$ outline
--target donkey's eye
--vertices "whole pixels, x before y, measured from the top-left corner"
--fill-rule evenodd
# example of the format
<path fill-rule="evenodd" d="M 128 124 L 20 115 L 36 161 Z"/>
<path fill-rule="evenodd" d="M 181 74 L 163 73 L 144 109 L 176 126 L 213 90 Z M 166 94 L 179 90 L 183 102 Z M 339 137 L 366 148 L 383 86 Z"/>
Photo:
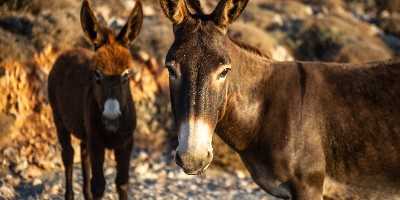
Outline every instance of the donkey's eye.
<path fill-rule="evenodd" d="M 173 63 L 168 63 L 167 62 L 166 67 L 168 70 L 169 74 L 171 78 L 177 78 L 177 73 L 175 68 L 175 64 Z"/>
<path fill-rule="evenodd" d="M 167 68 L 169 72 L 169 75 L 174 78 L 178 77 L 177 76 L 176 71 L 175 70 L 171 68 Z"/>
<path fill-rule="evenodd" d="M 130 69 L 127 69 L 129 70 L 124 71 L 121 76 L 121 79 L 123 83 L 127 83 L 132 75 L 133 73 L 134 72 Z"/>
<path fill-rule="evenodd" d="M 222 80 L 226 79 L 227 74 L 231 71 L 231 68 L 225 68 L 218 76 L 218 80 Z"/>
<path fill-rule="evenodd" d="M 102 73 L 100 71 L 96 70 L 94 76 L 94 80 L 95 80 L 97 84 L 101 84 L 103 77 Z"/>
<path fill-rule="evenodd" d="M 129 79 L 129 75 L 122 75 L 121 79 L 122 81 L 122 83 L 127 83 Z"/>

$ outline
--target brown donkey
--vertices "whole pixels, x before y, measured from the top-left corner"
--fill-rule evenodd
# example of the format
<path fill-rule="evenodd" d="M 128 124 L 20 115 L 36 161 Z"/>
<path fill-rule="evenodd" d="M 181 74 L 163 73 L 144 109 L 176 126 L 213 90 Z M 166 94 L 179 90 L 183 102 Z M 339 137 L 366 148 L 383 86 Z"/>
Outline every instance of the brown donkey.
<path fill-rule="evenodd" d="M 109 29 L 100 25 L 97 21 L 87 0 L 83 0 L 81 12 L 81 24 L 86 35 L 92 42 L 95 48 L 94 52 L 84 49 L 77 49 L 66 52 L 58 58 L 49 75 L 48 86 L 49 100 L 52 108 L 59 141 L 62 148 L 62 158 L 65 170 L 66 184 L 65 199 L 73 199 L 72 178 L 73 157 L 74 152 L 71 143 L 71 133 L 81 140 L 81 154 L 83 177 L 84 181 L 83 188 L 85 199 L 100 199 L 103 195 L 105 188 L 105 180 L 103 172 L 103 167 L 105 148 L 114 150 L 117 167 L 116 185 L 120 199 L 127 199 L 130 157 L 133 145 L 133 133 L 136 126 L 136 116 L 134 104 L 131 94 L 129 83 L 130 76 L 135 72 L 130 52 L 127 47 L 130 41 L 134 40 L 140 31 L 143 19 L 141 3 L 137 0 L 135 7 L 131 13 L 126 24 L 117 36 Z"/>
<path fill-rule="evenodd" d="M 318 62 L 273 62 L 254 48 L 232 41 L 227 34 L 228 25 L 238 18 L 249 0 L 221 0 L 212 14 L 204 14 L 198 1 L 178 0 L 159 0 L 166 15 L 173 23 L 175 39 L 166 57 L 166 66 L 169 71 L 171 102 L 178 133 L 179 145 L 176 152 L 176 162 L 189 174 L 198 174 L 206 169 L 213 157 L 212 138 L 214 131 L 240 155 L 256 183 L 270 194 L 278 198 L 304 200 L 321 200 L 323 196 L 323 186 L 326 178 L 330 177 L 340 182 L 363 186 L 385 184 L 390 188 L 400 190 L 400 62 L 391 61 L 359 65 L 322 63 Z"/>

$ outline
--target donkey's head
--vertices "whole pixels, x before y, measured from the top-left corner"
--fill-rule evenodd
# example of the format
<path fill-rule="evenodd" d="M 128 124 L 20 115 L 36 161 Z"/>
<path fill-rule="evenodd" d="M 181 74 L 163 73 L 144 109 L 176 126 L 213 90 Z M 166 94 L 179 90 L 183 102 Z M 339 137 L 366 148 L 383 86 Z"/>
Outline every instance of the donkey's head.
<path fill-rule="evenodd" d="M 227 31 L 228 25 L 237 19 L 247 4 L 248 0 L 222 0 L 211 14 L 203 14 L 198 0 L 160 0 L 162 9 L 166 15 L 173 23 L 175 39 L 166 57 L 166 66 L 169 70 L 171 99 L 173 111 L 178 131 L 179 145 L 176 152 L 176 161 L 184 170 L 187 174 L 198 174 L 205 170 L 211 162 L 213 157 L 212 138 L 217 123 L 224 113 L 224 109 L 226 104 L 229 78 L 229 73 L 231 70 L 231 59 L 225 47 L 228 40 Z"/>
<path fill-rule="evenodd" d="M 130 108 L 126 107 L 131 99 L 130 93 L 129 80 L 135 71 L 133 67 L 133 62 L 132 57 L 128 48 L 129 43 L 135 39 L 140 31 L 143 19 L 143 15 L 141 3 L 137 0 L 135 6 L 128 19 L 126 24 L 117 35 L 111 30 L 101 25 L 97 20 L 87 0 L 84 0 L 81 9 L 81 24 L 84 32 L 87 37 L 91 41 L 95 48 L 95 53 L 93 57 L 93 62 L 90 66 L 92 70 L 92 86 L 95 100 L 99 109 L 102 114 L 102 120 L 106 129 L 111 132 L 116 132 L 119 127 L 120 116 Z"/>

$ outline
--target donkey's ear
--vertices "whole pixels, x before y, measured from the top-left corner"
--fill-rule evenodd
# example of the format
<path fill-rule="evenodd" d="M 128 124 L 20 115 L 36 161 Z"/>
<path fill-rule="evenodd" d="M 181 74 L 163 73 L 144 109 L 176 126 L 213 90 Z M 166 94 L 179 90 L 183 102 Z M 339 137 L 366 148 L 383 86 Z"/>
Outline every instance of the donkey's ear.
<path fill-rule="evenodd" d="M 80 15 L 81 25 L 86 37 L 90 39 L 92 43 L 96 46 L 100 46 L 103 38 L 100 25 L 97 20 L 87 0 L 83 0 L 81 11 Z"/>
<path fill-rule="evenodd" d="M 127 44 L 133 41 L 138 35 L 141 29 L 143 22 L 143 12 L 142 5 L 140 1 L 141 0 L 137 0 L 133 9 L 125 25 L 121 30 L 117 37 L 117 40 L 124 44 Z"/>
<path fill-rule="evenodd" d="M 185 0 L 160 0 L 161 7 L 166 16 L 175 24 L 179 24 L 184 21 L 184 19 L 191 15 L 190 14 L 188 8 L 187 8 Z"/>
<path fill-rule="evenodd" d="M 195 14 L 200 15 L 205 15 L 201 7 L 201 5 L 200 0 L 186 0 L 187 6 L 194 11 Z"/>
<path fill-rule="evenodd" d="M 227 26 L 233 22 L 238 18 L 245 8 L 249 0 L 221 0 L 215 9 L 212 14 L 213 19 L 216 24 L 222 28 L 226 28 Z"/>

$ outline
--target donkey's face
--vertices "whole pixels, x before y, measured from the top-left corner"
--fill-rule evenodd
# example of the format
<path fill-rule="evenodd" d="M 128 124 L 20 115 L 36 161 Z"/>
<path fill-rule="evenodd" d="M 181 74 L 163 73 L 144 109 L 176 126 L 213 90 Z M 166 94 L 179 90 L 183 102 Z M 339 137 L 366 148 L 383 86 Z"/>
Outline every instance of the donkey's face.
<path fill-rule="evenodd" d="M 119 128 L 120 117 L 131 108 L 127 106 L 131 98 L 130 94 L 129 80 L 134 72 L 133 60 L 128 48 L 128 44 L 135 39 L 139 32 L 142 24 L 143 18 L 142 7 L 140 1 L 135 1 L 137 2 L 126 24 L 117 36 L 109 29 L 100 25 L 97 21 L 89 3 L 85 0 L 82 5 L 81 14 L 81 25 L 86 35 L 91 41 L 95 47 L 95 53 L 93 57 L 93 61 L 90 66 L 92 70 L 92 88 L 95 100 L 102 115 L 102 121 L 105 128 L 110 132 L 116 132 Z"/>
<path fill-rule="evenodd" d="M 187 174 L 198 174 L 205 170 L 211 162 L 213 157 L 212 138 L 218 120 L 223 114 L 226 102 L 229 80 L 229 73 L 232 69 L 230 57 L 224 46 L 228 38 L 226 35 L 228 25 L 238 17 L 246 5 L 248 0 L 222 0 L 214 11 L 209 15 L 203 14 L 198 1 L 180 0 L 161 0 L 161 5 L 166 15 L 174 24 L 174 30 L 175 40 L 168 52 L 166 59 L 166 67 L 168 68 L 170 76 L 170 88 L 172 107 L 178 131 L 179 145 L 176 151 L 176 161 L 184 170 Z M 190 13 L 189 9 L 197 11 L 195 14 Z"/>

